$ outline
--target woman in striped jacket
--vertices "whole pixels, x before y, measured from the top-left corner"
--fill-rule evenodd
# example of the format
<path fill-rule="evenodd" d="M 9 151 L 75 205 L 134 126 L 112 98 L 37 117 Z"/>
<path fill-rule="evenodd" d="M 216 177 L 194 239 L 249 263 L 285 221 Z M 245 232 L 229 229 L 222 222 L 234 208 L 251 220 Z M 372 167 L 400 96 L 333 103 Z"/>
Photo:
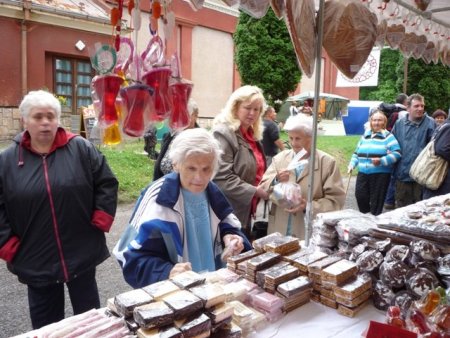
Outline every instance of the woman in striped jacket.
<path fill-rule="evenodd" d="M 392 172 L 393 172 L 395 163 L 401 158 L 401 150 L 398 142 L 394 136 L 389 131 L 385 130 L 387 121 L 386 117 L 382 112 L 378 111 L 370 116 L 369 122 L 370 128 L 365 131 L 358 143 L 355 151 L 348 166 L 348 172 L 351 173 L 354 168 L 358 165 L 358 172 L 355 190 L 355 195 L 360 212 L 367 213 L 369 212 L 374 215 L 378 215 L 382 213 L 384 201 Z"/>

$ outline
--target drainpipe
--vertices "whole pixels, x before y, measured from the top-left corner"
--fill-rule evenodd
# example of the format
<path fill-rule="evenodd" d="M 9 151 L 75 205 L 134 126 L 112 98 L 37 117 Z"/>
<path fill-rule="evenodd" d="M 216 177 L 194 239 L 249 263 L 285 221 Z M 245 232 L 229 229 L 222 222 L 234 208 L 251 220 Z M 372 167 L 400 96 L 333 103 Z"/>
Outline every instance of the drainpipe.
<path fill-rule="evenodd" d="M 24 17 L 21 23 L 21 78 L 22 98 L 26 94 L 28 90 L 28 86 L 27 84 L 28 80 L 27 61 L 27 23 L 29 19 L 30 15 L 31 1 L 27 0 L 23 1 L 23 5 Z"/>

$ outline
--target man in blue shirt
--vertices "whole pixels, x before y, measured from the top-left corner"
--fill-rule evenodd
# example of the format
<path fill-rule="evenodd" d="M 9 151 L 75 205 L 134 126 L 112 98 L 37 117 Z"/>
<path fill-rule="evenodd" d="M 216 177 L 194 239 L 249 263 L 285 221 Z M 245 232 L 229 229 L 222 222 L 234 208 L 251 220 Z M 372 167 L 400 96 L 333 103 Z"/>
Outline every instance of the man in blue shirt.
<path fill-rule="evenodd" d="M 422 199 L 422 187 L 409 176 L 409 171 L 414 161 L 418 155 L 431 139 L 433 133 L 435 128 L 435 123 L 433 119 L 426 114 L 424 108 L 425 104 L 424 97 L 419 94 L 413 94 L 408 97 L 407 106 L 408 113 L 405 117 L 398 120 L 395 124 L 392 132 L 399 142 L 402 152 L 402 156 L 397 166 L 394 174 L 396 182 L 395 189 L 395 193 L 396 207 L 403 207 L 417 202 Z"/>

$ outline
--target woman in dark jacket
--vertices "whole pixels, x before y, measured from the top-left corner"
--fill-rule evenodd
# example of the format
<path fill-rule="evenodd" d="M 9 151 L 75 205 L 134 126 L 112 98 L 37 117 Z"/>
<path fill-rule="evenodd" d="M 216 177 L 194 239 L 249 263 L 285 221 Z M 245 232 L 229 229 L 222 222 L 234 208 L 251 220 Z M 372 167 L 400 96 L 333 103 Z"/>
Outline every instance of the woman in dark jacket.
<path fill-rule="evenodd" d="M 16 136 L 12 145 L 0 154 L 0 258 L 7 262 L 9 270 L 17 276 L 19 281 L 27 285 L 29 306 L 32 326 L 36 329 L 64 318 L 64 283 L 68 289 L 74 314 L 78 314 L 100 306 L 99 296 L 95 276 L 96 266 L 109 257 L 104 232 L 108 232 L 113 222 L 116 209 L 118 184 L 104 157 L 90 142 L 59 127 L 61 108 L 59 101 L 50 93 L 40 90 L 31 92 L 25 96 L 19 107 L 25 131 Z"/>
<path fill-rule="evenodd" d="M 446 160 L 450 163 L 450 120 L 447 119 L 441 126 L 437 129 L 435 139 L 435 154 L 440 156 Z M 423 192 L 423 199 L 427 199 L 432 197 L 446 194 L 450 192 L 450 175 L 448 170 L 447 174 L 439 188 L 436 190 L 431 190 L 424 187 Z"/>

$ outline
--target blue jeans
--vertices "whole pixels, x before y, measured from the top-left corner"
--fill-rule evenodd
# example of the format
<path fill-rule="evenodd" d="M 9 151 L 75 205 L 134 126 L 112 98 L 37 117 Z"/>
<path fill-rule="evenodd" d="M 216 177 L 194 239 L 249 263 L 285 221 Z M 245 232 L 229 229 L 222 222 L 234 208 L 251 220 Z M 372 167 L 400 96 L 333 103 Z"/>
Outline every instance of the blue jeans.
<path fill-rule="evenodd" d="M 395 180 L 394 176 L 391 176 L 390 182 L 388 188 L 384 203 L 390 205 L 395 206 L 395 184 L 396 178 Z"/>

